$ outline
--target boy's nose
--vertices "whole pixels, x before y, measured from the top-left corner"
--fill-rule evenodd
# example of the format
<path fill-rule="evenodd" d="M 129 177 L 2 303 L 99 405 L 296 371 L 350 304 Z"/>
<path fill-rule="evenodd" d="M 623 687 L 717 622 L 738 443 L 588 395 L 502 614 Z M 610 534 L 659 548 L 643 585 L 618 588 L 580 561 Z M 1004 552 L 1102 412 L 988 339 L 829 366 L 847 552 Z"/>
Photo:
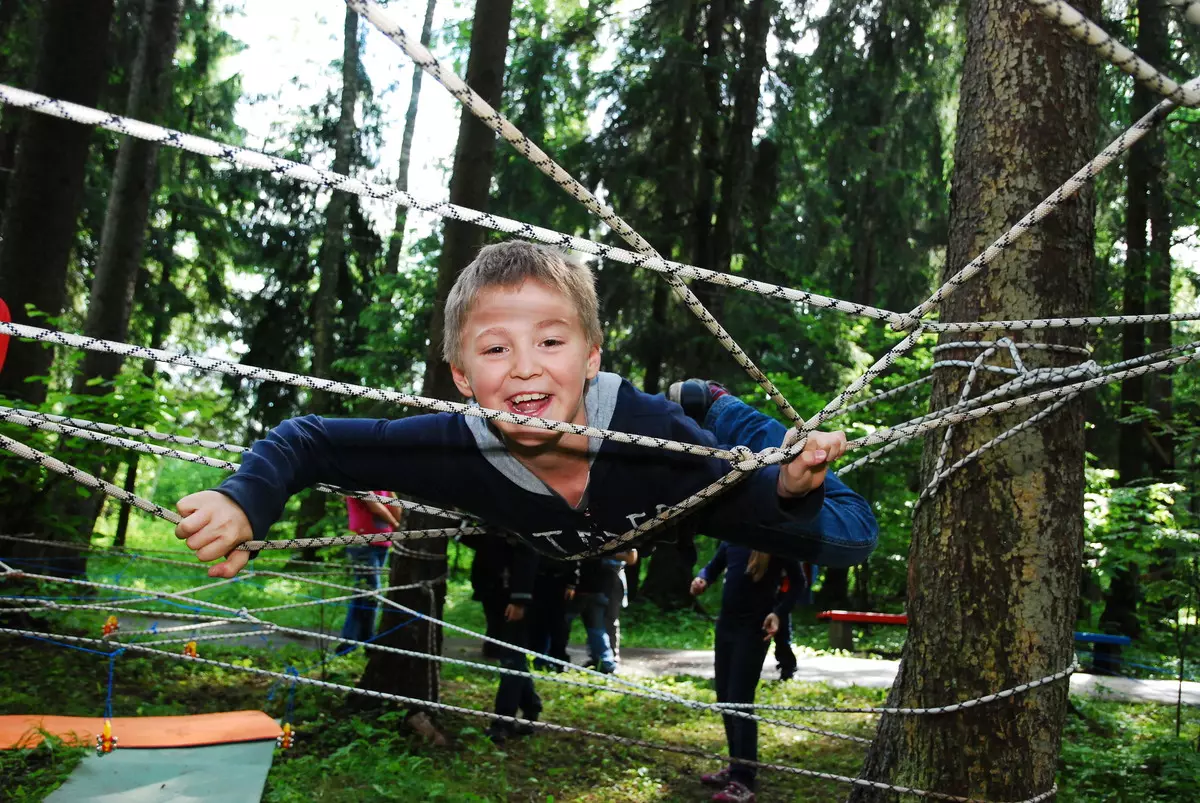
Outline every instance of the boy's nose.
<path fill-rule="evenodd" d="M 511 370 L 511 375 L 515 378 L 528 378 L 540 374 L 540 364 L 533 350 L 519 348 L 513 350 L 513 360 Z"/>

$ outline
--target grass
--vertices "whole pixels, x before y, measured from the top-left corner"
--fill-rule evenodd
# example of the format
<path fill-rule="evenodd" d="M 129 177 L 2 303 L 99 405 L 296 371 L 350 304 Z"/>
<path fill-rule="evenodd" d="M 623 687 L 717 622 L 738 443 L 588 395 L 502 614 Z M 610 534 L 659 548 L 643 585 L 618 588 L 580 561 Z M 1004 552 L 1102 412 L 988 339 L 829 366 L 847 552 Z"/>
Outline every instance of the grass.
<path fill-rule="evenodd" d="M 445 715 L 440 722 L 454 740 L 450 749 L 432 749 L 419 742 L 402 727 L 402 712 L 391 707 L 372 712 L 350 711 L 339 693 L 301 687 L 295 697 L 298 746 L 276 756 L 263 799 L 270 801 L 584 801 L 588 803 L 708 800 L 708 794 L 693 779 L 712 765 L 696 758 L 569 735 L 539 734 L 498 748 L 481 735 L 487 719 Z M 1135 803 L 1170 803 L 1200 798 L 1195 712 L 1184 712 L 1184 738 L 1174 737 L 1174 709 L 1151 705 L 1125 705 L 1076 699 L 1067 723 L 1059 777 L 1060 801 L 1114 800 Z M 117 716 L 182 714 L 257 708 L 282 716 L 287 695 L 270 681 L 231 670 L 124 653 L 116 661 L 112 706 Z M 38 641 L 4 638 L 0 713 L 54 713 L 95 717 L 104 711 L 107 658 Z M 546 721 L 723 753 L 724 731 L 717 718 L 663 703 L 539 682 Z M 33 750 L 0 751 L 0 800 L 38 801 L 60 784 L 87 751 L 51 741 Z M 622 613 L 623 646 L 707 650 L 712 644 L 712 619 L 694 611 L 666 613 L 639 602 Z M 861 745 L 779 728 L 760 729 L 760 755 L 762 760 L 855 776 L 861 767 Z M 294 666 L 315 677 L 354 686 L 365 663 L 361 652 L 327 661 L 292 643 L 270 649 L 202 642 L 201 655 L 276 670 Z M 99 556 L 87 563 L 90 578 L 138 589 L 181 590 L 208 582 L 202 569 Z M 282 604 L 341 593 L 288 579 L 257 576 L 196 594 L 198 609 L 209 603 L 235 608 Z M 819 684 L 763 682 L 758 700 L 767 703 L 868 706 L 882 704 L 885 690 L 835 689 Z M 483 711 L 490 708 L 497 681 L 487 673 L 447 666 L 442 673 L 442 700 Z M 846 786 L 767 771 L 760 801 L 842 801 Z M 446 619 L 477 632 L 485 625 L 466 579 L 470 552 L 462 550 L 447 588 Z M 276 612 L 269 616 L 284 625 L 336 631 L 346 606 L 334 604 Z M 135 517 L 128 548 L 136 553 L 174 547 L 176 557 L 186 557 L 165 524 Z M 32 628 L 97 636 L 106 613 L 48 614 Z M 859 635 L 857 656 L 896 657 L 903 643 L 904 629 L 881 627 Z M 812 620 L 810 612 L 798 614 L 793 637 L 800 652 L 828 655 L 827 627 Z M 875 718 L 858 715 L 796 715 L 805 724 L 870 737 Z M 694 700 L 713 700 L 709 682 L 677 676 L 654 680 L 651 685 Z M 287 569 L 285 556 L 265 555 L 255 562 L 256 569 Z M 38 592 L 61 598 L 64 587 L 47 585 Z M 349 578 L 331 575 L 323 578 L 341 584 Z M 584 641 L 578 623 L 573 642 Z"/>

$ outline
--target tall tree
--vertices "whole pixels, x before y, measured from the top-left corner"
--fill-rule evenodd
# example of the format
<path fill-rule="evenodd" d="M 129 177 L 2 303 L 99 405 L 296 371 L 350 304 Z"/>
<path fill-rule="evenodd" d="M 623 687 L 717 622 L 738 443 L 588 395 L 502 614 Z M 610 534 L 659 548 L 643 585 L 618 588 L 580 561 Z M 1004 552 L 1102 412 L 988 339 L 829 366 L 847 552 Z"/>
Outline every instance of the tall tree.
<path fill-rule="evenodd" d="M 0 238 L 0 295 L 9 306 L 15 323 L 38 324 L 26 307 L 53 317 L 61 313 L 65 297 L 68 263 L 75 236 L 75 223 L 81 204 L 91 128 L 33 112 L 26 112 L 17 139 L 15 169 L 7 189 L 6 206 Z M 65 0 L 51 0 L 45 4 L 33 88 L 37 93 L 94 107 L 105 77 L 105 59 L 114 0 L 97 0 L 83 4 Z M 46 399 L 46 384 L 26 380 L 47 375 L 54 353 L 40 344 L 12 341 L 0 382 L 0 396 L 35 405 Z M 28 483 L 15 483 L 10 472 L 0 482 L 0 530 L 18 532 L 30 510 Z"/>
<path fill-rule="evenodd" d="M 0 297 L 5 298 L 17 323 L 37 323 L 25 310 L 28 304 L 43 314 L 55 316 L 61 312 L 65 295 L 67 269 L 80 207 L 91 128 L 33 112 L 26 112 L 18 135 L 14 173 L 10 182 L 0 246 Z M 94 107 L 105 77 L 105 59 L 114 0 L 99 0 L 81 5 L 70 0 L 51 0 L 45 7 L 33 85 L 34 92 Z M 54 352 L 38 344 L 15 342 L 11 344 L 4 373 L 0 375 L 0 394 L 35 405 L 46 397 L 46 385 L 26 382 L 29 377 L 46 375 Z"/>
<path fill-rule="evenodd" d="M 443 247 L 438 264 L 437 290 L 424 385 L 424 395 L 445 399 L 457 396 L 448 364 L 441 358 L 444 327 L 444 303 L 455 280 L 483 244 L 483 230 L 461 221 L 447 220 L 444 228 Z M 466 81 L 486 101 L 494 107 L 500 105 L 512 12 L 513 0 L 478 0 L 473 18 Z M 446 541 L 442 539 L 409 545 L 392 562 L 389 582 L 392 586 L 419 584 L 417 588 L 389 592 L 389 599 L 430 616 L 441 617 L 445 599 Z M 492 130 L 468 111 L 462 112 L 450 187 L 450 202 L 475 209 L 486 210 L 495 161 L 496 138 Z M 371 655 L 359 686 L 435 702 L 439 696 L 439 672 L 435 662 L 376 652 Z M 432 655 L 441 654 L 442 628 L 424 625 L 393 630 L 379 642 Z M 410 615 L 388 607 L 381 621 L 381 629 L 386 632 L 411 619 Z M 410 516 L 410 527 L 424 526 L 420 516 Z"/>
<path fill-rule="evenodd" d="M 319 377 L 331 377 L 334 363 L 336 317 L 338 310 L 338 297 L 346 246 L 347 213 L 350 201 L 349 193 L 333 191 L 326 206 L 324 231 L 317 261 L 319 280 L 317 292 L 313 300 L 312 374 Z M 348 175 L 354 150 L 356 125 L 355 118 L 359 87 L 359 22 L 357 13 L 347 5 L 344 17 L 340 110 L 337 126 L 332 170 L 342 175 Z M 296 538 L 303 538 L 322 516 L 329 499 L 327 495 L 310 491 L 303 501 L 296 527 Z M 328 415 L 336 408 L 335 396 L 326 392 L 313 390 L 307 412 L 316 415 Z M 315 559 L 315 550 L 310 549 L 303 552 L 307 559 Z"/>
<path fill-rule="evenodd" d="M 1146 314 L 1152 294 L 1155 300 L 1154 313 L 1170 310 L 1170 214 L 1165 191 L 1165 147 L 1159 131 L 1151 131 L 1142 145 L 1128 155 L 1125 214 L 1126 251 L 1122 312 L 1126 315 Z M 1122 383 L 1120 391 L 1122 423 L 1118 435 L 1118 474 L 1123 485 L 1145 482 L 1148 464 L 1165 469 L 1170 459 L 1141 409 L 1147 401 L 1147 389 L 1152 386 L 1161 394 L 1161 379 L 1148 377 L 1136 377 Z M 1133 637 L 1140 636 L 1141 624 L 1137 613 L 1139 594 L 1138 565 L 1119 566 L 1113 573 L 1100 619 L 1103 630 Z M 1145 58 L 1159 64 L 1166 55 L 1166 12 L 1156 0 L 1139 0 L 1137 7 L 1137 51 Z M 1132 360 L 1146 354 L 1147 325 L 1135 323 L 1122 328 L 1121 360 Z M 1157 94 L 1135 82 L 1130 109 L 1131 122 L 1141 118 L 1160 100 Z M 1119 669 L 1120 645 L 1097 644 L 1095 666 L 1112 671 Z M 1152 350 L 1166 348 L 1170 340 L 1170 322 L 1155 328 Z M 1169 411 L 1169 399 L 1156 395 L 1157 407 Z M 1149 292 L 1149 277 L 1156 281 L 1155 292 Z"/>
<path fill-rule="evenodd" d="M 144 254 L 151 199 L 159 183 L 157 163 L 159 147 L 157 143 L 127 136 L 121 143 L 109 191 L 98 260 L 90 292 L 84 335 L 94 338 L 127 341 L 135 287 Z M 181 0 L 146 0 L 143 7 L 140 42 L 130 75 L 125 115 L 136 119 L 159 123 L 170 88 L 170 68 L 178 41 Z M 55 514 L 45 519 L 61 522 L 63 536 L 90 534 L 105 496 L 96 492 L 80 497 L 72 480 L 62 479 L 49 483 L 42 496 L 43 508 Z M 124 360 L 119 355 L 87 351 L 72 382 L 72 394 L 78 398 L 106 396 L 112 392 L 112 384 Z M 105 464 L 105 455 L 93 445 L 77 445 L 63 458 L 94 474 Z M 105 417 L 105 403 L 77 408 L 80 417 Z"/>
<path fill-rule="evenodd" d="M 396 184 L 398 190 L 407 191 L 410 165 L 412 142 L 414 137 L 424 70 L 414 63 L 409 102 L 405 117 Z M 389 240 L 384 269 L 385 273 L 391 274 L 397 272 L 404 241 L 408 208 L 397 204 L 393 232 Z M 431 40 L 432 27 L 437 0 L 428 0 L 420 38 L 421 45 L 428 47 Z"/>
<path fill-rule="evenodd" d="M 1056 672 L 1070 665 L 1082 543 L 1083 457 L 1082 405 L 1077 400 L 1045 424 L 962 468 L 920 507 L 914 522 L 908 589 L 909 633 L 888 705 L 927 707 L 979 696 Z M 1018 0 L 973 0 L 966 9 L 967 50 L 961 84 L 946 278 L 1005 230 L 1090 157 L 1097 126 L 1097 66 L 1094 57 Z M 1026 798 L 1049 789 L 1054 782 L 1067 703 L 1067 683 L 1059 683 L 997 703 L 941 716 L 884 716 L 866 762 L 864 777 L 952 794 L 1001 800 Z M 1093 203 L 1090 189 L 1066 204 L 976 278 L 941 303 L 943 320 L 1037 317 L 1082 314 L 1088 309 L 1093 240 Z M 955 429 L 949 458 L 952 462 L 1021 420 L 1021 416 L 998 416 Z M 957 398 L 963 374 L 937 373 L 931 406 L 939 409 Z M 896 800 L 895 793 L 856 787 L 851 800 Z M 927 439 L 923 476 L 930 478 L 941 437 Z M 1083 345 L 1082 330 L 1055 332 L 1055 343 Z M 1080 4 L 1085 13 L 1097 13 L 1099 1 Z M 1036 69 L 1012 71 L 1012 64 L 1039 65 Z"/>

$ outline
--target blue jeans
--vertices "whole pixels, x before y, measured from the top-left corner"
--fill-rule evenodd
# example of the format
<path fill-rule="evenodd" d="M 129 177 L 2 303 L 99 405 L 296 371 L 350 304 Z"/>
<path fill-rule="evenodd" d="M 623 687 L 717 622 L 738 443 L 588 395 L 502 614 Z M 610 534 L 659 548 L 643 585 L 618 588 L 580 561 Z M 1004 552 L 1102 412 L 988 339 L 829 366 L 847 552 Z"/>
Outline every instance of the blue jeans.
<path fill-rule="evenodd" d="M 378 590 L 381 586 L 381 575 L 379 571 L 386 563 L 388 552 L 387 548 L 368 546 L 347 547 L 346 552 L 352 564 L 353 585 L 364 590 Z M 378 604 L 374 597 L 361 597 L 350 601 L 349 609 L 341 632 L 341 638 L 345 640 L 366 641 L 374 637 L 376 613 Z"/>
<path fill-rule="evenodd" d="M 606 593 L 588 593 L 581 595 L 583 598 L 581 615 L 587 637 L 589 653 L 599 671 L 609 673 L 615 671 L 617 665 L 606 622 L 610 596 Z"/>
<path fill-rule="evenodd" d="M 789 540 L 772 549 L 770 545 L 751 545 L 773 554 L 788 555 L 823 566 L 848 567 L 864 562 L 876 546 L 878 527 L 869 504 L 830 471 L 826 473 L 824 505 L 816 520 L 802 524 L 798 523 L 779 525 L 781 536 Z M 781 445 L 788 431 L 784 425 L 749 406 L 733 395 L 724 395 L 714 401 L 705 418 L 703 425 L 723 446 L 743 445 L 757 452 L 769 447 Z"/>

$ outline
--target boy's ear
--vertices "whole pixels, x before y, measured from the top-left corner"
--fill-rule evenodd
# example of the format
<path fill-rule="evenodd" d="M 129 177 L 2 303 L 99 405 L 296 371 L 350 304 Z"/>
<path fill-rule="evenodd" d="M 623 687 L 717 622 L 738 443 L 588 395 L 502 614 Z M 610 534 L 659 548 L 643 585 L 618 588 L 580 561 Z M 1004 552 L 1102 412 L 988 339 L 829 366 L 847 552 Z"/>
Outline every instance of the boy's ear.
<path fill-rule="evenodd" d="M 587 379 L 592 379 L 596 377 L 600 370 L 601 356 L 601 347 L 597 344 L 592 346 L 588 354 L 587 367 Z"/>
<path fill-rule="evenodd" d="M 452 375 L 455 385 L 463 396 L 471 399 L 474 395 L 468 378 L 464 372 L 457 366 L 452 363 L 451 366 Z"/>

